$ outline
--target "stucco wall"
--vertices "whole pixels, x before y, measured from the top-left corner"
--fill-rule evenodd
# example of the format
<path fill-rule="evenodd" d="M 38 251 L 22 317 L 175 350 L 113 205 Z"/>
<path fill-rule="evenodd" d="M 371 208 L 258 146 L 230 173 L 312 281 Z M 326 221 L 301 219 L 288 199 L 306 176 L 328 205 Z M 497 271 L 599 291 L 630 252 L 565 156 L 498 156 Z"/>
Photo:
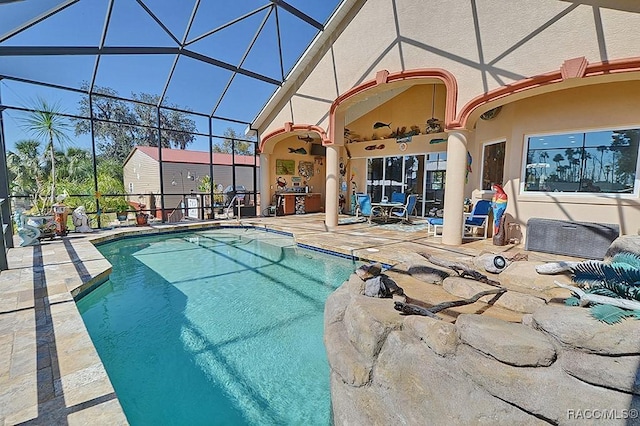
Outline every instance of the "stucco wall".
<path fill-rule="evenodd" d="M 475 96 L 519 80 L 559 69 L 566 59 L 584 56 L 591 63 L 640 56 L 640 33 L 632 30 L 640 25 L 640 6 L 628 1 L 612 1 L 603 6 L 552 0 L 529 1 L 523 0 L 462 3 L 457 0 L 448 0 L 427 4 L 419 0 L 368 0 L 333 43 L 329 43 L 314 63 L 315 68 L 306 79 L 292 85 L 294 91 L 284 97 L 293 96 L 293 117 L 286 103 L 276 107 L 282 112 L 274 114 L 275 119 L 258 124 L 261 135 L 273 130 L 286 121 L 315 124 L 327 127 L 329 106 L 338 95 L 363 82 L 374 78 L 377 71 L 383 69 L 393 72 L 418 68 L 441 68 L 453 73 L 458 83 L 457 112 Z"/>
<path fill-rule="evenodd" d="M 314 163 L 314 175 L 307 180 L 307 184 L 312 188 L 311 192 L 322 194 L 323 203 L 325 196 L 325 183 L 326 157 L 311 155 L 311 144 L 297 139 L 297 136 L 292 136 L 280 141 L 274 146 L 272 154 L 270 154 L 268 178 L 269 192 L 267 200 L 271 199 L 277 189 L 276 180 L 280 175 L 287 181 L 287 187 L 293 187 L 292 177 L 300 177 L 301 179 L 300 185 L 303 186 L 303 182 L 307 179 L 301 177 L 298 169 L 300 161 Z M 276 160 L 293 160 L 295 163 L 293 175 L 281 175 L 276 173 Z M 294 149 L 305 148 L 306 154 L 291 153 L 289 148 Z"/>
<path fill-rule="evenodd" d="M 633 195 L 618 196 L 551 193 L 522 193 L 520 186 L 523 173 L 523 160 L 526 153 L 526 139 L 530 135 L 622 128 L 640 128 L 640 106 L 637 102 L 640 92 L 640 85 L 636 82 L 618 82 L 564 90 L 519 101 L 506 106 L 494 120 L 478 122 L 471 151 L 480 160 L 483 142 L 506 140 L 505 176 L 504 186 L 510 200 L 507 210 L 519 223 L 525 224 L 530 217 L 541 217 L 576 221 L 618 223 L 623 234 L 634 234 L 640 231 L 640 199 Z M 481 170 L 479 166 L 472 176 L 474 187 L 480 188 Z"/>

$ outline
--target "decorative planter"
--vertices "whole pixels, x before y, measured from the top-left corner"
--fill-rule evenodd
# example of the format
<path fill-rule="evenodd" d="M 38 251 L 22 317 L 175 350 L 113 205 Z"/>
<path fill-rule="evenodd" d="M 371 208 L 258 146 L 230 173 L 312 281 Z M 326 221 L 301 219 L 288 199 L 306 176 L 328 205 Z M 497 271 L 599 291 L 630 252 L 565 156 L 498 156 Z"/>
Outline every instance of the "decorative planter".
<path fill-rule="evenodd" d="M 148 221 L 148 217 L 147 214 L 143 213 L 137 213 L 136 216 L 136 224 L 140 226 L 145 225 L 147 225 Z"/>

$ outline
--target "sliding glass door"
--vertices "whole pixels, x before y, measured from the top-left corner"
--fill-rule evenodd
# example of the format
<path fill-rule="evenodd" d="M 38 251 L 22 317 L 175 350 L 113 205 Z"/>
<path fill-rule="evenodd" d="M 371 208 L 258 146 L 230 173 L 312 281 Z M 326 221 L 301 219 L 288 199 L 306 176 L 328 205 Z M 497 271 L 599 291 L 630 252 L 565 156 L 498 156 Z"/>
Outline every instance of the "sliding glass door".
<path fill-rule="evenodd" d="M 418 195 L 418 201 L 416 205 L 416 215 L 421 216 L 435 215 L 441 212 L 443 206 L 446 163 L 446 152 L 439 152 L 419 155 L 397 156 L 371 158 L 367 159 L 367 193 L 370 194 L 373 202 L 380 202 L 383 198 L 390 199 L 393 192 Z"/>

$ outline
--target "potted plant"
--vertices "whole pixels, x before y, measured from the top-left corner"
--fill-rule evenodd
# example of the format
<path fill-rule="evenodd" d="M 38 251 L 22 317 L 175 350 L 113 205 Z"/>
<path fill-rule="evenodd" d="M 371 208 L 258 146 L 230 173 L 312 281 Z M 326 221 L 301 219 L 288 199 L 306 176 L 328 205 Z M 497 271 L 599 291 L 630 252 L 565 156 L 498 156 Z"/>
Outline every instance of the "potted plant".
<path fill-rule="evenodd" d="M 131 207 L 127 200 L 123 198 L 118 198 L 115 202 L 113 209 L 114 208 L 115 209 L 117 218 L 120 222 L 127 221 L 128 211 Z"/>
<path fill-rule="evenodd" d="M 147 225 L 148 221 L 148 214 L 143 211 L 143 209 L 147 206 L 144 204 L 139 204 L 139 208 L 140 210 L 136 212 L 136 224 L 140 226 L 145 225 Z"/>

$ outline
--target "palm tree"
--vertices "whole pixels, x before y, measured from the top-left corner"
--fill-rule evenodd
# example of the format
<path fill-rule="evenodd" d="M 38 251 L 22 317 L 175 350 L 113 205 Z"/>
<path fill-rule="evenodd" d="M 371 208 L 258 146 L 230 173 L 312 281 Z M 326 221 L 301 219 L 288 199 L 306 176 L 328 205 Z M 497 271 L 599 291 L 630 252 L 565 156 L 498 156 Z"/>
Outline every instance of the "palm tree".
<path fill-rule="evenodd" d="M 598 178 L 601 179 L 602 174 L 603 170 L 603 160 L 604 152 L 608 150 L 608 147 L 603 145 L 601 145 L 596 148 L 601 154 L 600 161 L 600 169 Z"/>
<path fill-rule="evenodd" d="M 62 110 L 59 103 L 50 103 L 46 100 L 42 98 L 38 98 L 36 105 L 23 120 L 25 129 L 36 137 L 43 138 L 47 141 L 45 152 L 49 152 L 51 164 L 51 186 L 50 201 L 52 205 L 55 200 L 55 186 L 56 182 L 55 157 L 55 149 L 54 142 L 56 141 L 63 146 L 69 139 L 66 133 L 70 126 L 62 115 Z"/>
<path fill-rule="evenodd" d="M 38 201 L 42 195 L 46 179 L 46 175 L 41 160 L 41 142 L 36 140 L 21 140 L 16 142 L 14 151 L 7 151 L 7 166 L 9 179 L 12 183 L 11 189 L 11 194 L 15 196 L 28 195 L 31 199 L 31 203 L 35 208 L 39 208 Z"/>

